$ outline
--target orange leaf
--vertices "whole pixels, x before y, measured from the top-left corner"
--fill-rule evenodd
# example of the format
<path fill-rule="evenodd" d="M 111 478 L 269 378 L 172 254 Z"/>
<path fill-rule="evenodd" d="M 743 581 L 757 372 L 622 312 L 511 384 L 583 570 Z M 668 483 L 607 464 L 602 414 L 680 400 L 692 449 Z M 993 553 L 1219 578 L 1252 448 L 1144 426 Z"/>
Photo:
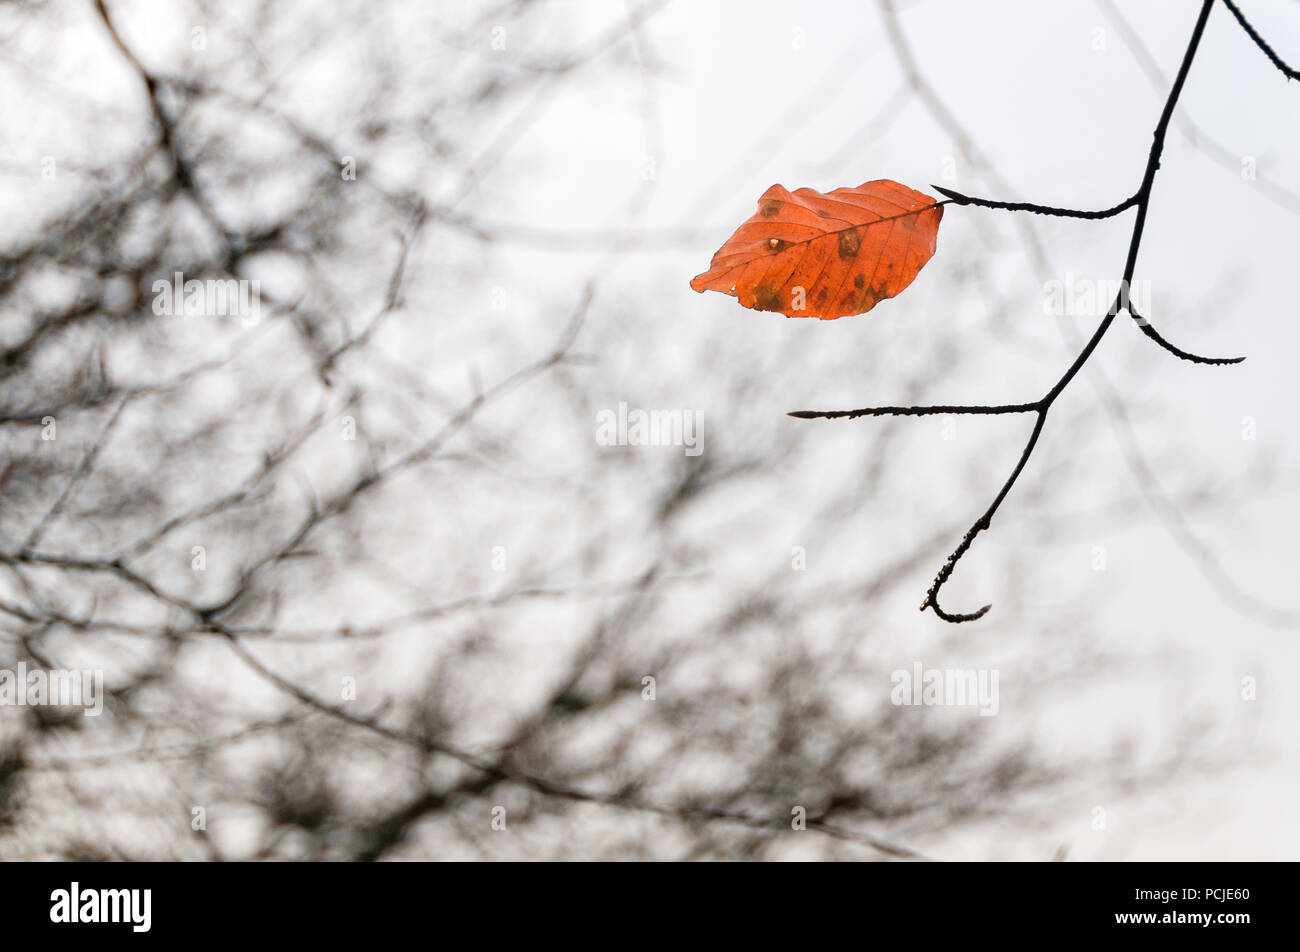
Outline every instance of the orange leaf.
<path fill-rule="evenodd" d="M 757 213 L 741 225 L 713 257 L 709 270 L 691 280 L 695 291 L 713 290 L 734 295 L 744 307 L 781 313 L 791 317 L 819 317 L 825 320 L 863 313 L 905 289 L 934 254 L 943 208 L 935 199 L 891 180 L 875 180 L 853 188 L 838 188 L 826 194 L 804 187 L 792 193 L 780 185 L 771 186 L 759 200 Z"/>

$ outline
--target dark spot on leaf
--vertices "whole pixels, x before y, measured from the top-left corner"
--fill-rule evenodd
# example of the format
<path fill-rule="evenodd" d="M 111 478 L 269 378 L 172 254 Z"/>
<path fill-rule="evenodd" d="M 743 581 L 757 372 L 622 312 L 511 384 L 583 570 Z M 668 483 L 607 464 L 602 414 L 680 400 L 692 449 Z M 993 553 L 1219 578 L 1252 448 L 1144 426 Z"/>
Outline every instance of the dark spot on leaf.
<path fill-rule="evenodd" d="M 782 305 L 780 289 L 767 285 L 759 285 L 754 289 L 755 299 L 754 309 L 764 311 L 781 311 Z"/>
<path fill-rule="evenodd" d="M 780 213 L 783 203 L 777 199 L 766 199 L 760 202 L 759 209 L 759 214 L 763 217 L 774 217 Z"/>
<path fill-rule="evenodd" d="M 838 242 L 838 255 L 845 260 L 851 260 L 858 254 L 860 247 L 860 237 L 856 229 L 851 229 L 840 232 Z"/>
<path fill-rule="evenodd" d="M 819 208 L 816 213 L 823 218 L 829 218 L 830 214 L 827 210 Z"/>
<path fill-rule="evenodd" d="M 859 291 L 865 286 L 865 274 L 860 273 L 854 276 L 854 285 Z"/>

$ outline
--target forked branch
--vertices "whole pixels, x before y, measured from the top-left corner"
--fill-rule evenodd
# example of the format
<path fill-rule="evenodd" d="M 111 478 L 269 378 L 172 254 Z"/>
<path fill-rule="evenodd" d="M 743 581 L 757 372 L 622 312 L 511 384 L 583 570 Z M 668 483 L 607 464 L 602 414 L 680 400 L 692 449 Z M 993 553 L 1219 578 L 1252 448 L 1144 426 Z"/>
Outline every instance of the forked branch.
<path fill-rule="evenodd" d="M 937 573 L 920 608 L 933 610 L 940 619 L 954 623 L 973 621 L 989 612 L 991 604 L 970 612 L 949 612 L 939 602 L 939 593 L 979 534 L 987 529 L 1026 466 L 1045 425 L 1050 408 L 1095 351 L 1121 311 L 1128 311 L 1143 334 L 1173 355 L 1197 364 L 1224 365 L 1240 363 L 1245 357 L 1213 358 L 1189 353 L 1168 341 L 1133 307 L 1129 294 L 1155 179 L 1170 122 L 1216 0 L 1204 0 L 1153 135 L 1153 141 L 1138 191 L 1118 204 L 1104 210 L 1086 210 L 977 198 L 934 185 L 952 204 L 1092 220 L 1111 218 L 1130 209 L 1137 209 L 1118 295 L 1086 344 L 1049 391 L 1033 403 L 1001 405 L 915 406 L 883 406 L 831 411 L 800 410 L 789 415 L 804 419 L 850 419 L 881 416 L 924 416 L 940 414 L 991 415 L 1034 413 L 1035 421 L 1017 463 L 989 506 L 970 528 Z M 1296 71 L 1285 64 L 1246 20 L 1232 0 L 1222 1 L 1257 45 L 1288 78 L 1300 77 Z"/>

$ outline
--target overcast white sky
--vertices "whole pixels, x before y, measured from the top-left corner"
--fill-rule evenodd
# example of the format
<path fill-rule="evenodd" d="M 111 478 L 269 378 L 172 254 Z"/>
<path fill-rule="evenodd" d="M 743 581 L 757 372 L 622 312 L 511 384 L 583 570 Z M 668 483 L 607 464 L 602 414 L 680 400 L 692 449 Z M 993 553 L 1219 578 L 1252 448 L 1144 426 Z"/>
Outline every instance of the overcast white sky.
<path fill-rule="evenodd" d="M 602 355 L 609 376 L 622 382 L 595 395 L 609 407 L 631 395 L 704 411 L 706 447 L 734 420 L 821 428 L 829 473 L 853 460 L 853 434 L 872 420 L 843 425 L 779 420 L 787 410 L 897 403 L 1003 403 L 1038 399 L 1074 356 L 1067 332 L 1089 333 L 1094 315 L 1046 316 L 1043 284 L 1009 212 L 948 207 L 933 259 L 908 291 L 868 315 L 821 323 L 744 311 L 728 296 L 693 293 L 688 284 L 771 184 L 827 190 L 887 177 L 926 192 L 932 182 L 986 197 L 1101 209 L 1126 198 L 1139 184 L 1156 120 L 1198 10 L 1195 0 L 1115 0 L 1165 80 L 1156 86 L 1106 6 L 1087 0 L 900 1 L 898 20 L 924 77 L 1014 195 L 995 193 L 907 84 L 874 2 L 674 1 L 646 20 L 639 55 L 653 65 L 637 82 L 539 78 L 536 104 L 473 130 L 487 155 L 502 134 L 522 131 L 459 206 L 484 221 L 544 235 L 508 250 L 507 294 L 556 302 L 572 299 L 596 263 L 604 268 L 605 333 L 626 335 L 627 348 Z M 1231 500 L 1192 512 L 1186 524 L 1240 590 L 1294 615 L 1274 625 L 1243 611 L 1187 552 L 1189 544 L 1153 509 L 1070 536 L 1028 578 L 998 578 L 997 556 L 1041 543 L 1016 511 L 1021 489 L 1049 475 L 1031 466 L 944 592 L 950 609 L 996 606 L 967 631 L 967 654 L 932 657 L 951 632 L 933 616 L 915 611 L 933 574 L 927 567 L 878 607 L 879 650 L 901 668 L 920 656 L 937 664 L 1002 668 L 1005 713 L 1050 750 L 1095 752 L 1123 725 L 1157 758 L 1192 720 L 1202 725 L 1192 751 L 1229 763 L 1169 791 L 1095 801 L 1086 777 L 1042 834 L 1009 844 L 1005 829 L 978 829 L 944 847 L 945 858 L 1037 857 L 1064 841 L 1075 859 L 1294 858 L 1300 850 L 1300 691 L 1300 588 L 1296 587 L 1300 459 L 1295 412 L 1300 331 L 1294 289 L 1300 224 L 1300 97 L 1220 6 L 1213 11 L 1160 167 L 1135 279 L 1151 293 L 1150 319 L 1170 340 L 1196 353 L 1249 356 L 1235 368 L 1178 363 L 1121 319 L 1092 361 L 1118 392 L 1157 484 L 1171 494 L 1209 482 Z M 963 528 L 981 512 L 1012 467 L 1026 420 L 960 422 L 956 441 L 940 440 L 937 420 L 903 421 L 928 438 L 899 456 L 886 479 L 933 486 L 933 518 Z M 627 17 L 624 3 L 573 0 L 506 30 L 506 50 L 493 50 L 482 6 L 442 0 L 433 5 L 445 22 L 475 30 L 460 52 L 417 34 L 393 58 L 474 75 L 476 58 L 545 56 L 581 45 Z M 1083 677 L 1054 699 L 1016 707 L 1016 686 L 1041 673 L 1022 664 L 1039 638 L 1061 637 L 1054 615 L 1058 588 L 1097 593 L 1097 637 L 1132 664 Z M 1130 465 L 1110 424 L 1080 436 L 1065 426 L 1068 408 L 1103 410 L 1082 376 L 1050 416 L 1043 443 L 1076 450 L 1078 463 L 1049 492 L 1064 521 L 1099 505 Z M 1118 279 L 1132 213 L 1104 222 L 1035 219 L 1052 278 Z M 41 214 L 43 197 L 19 176 L 49 150 L 67 156 L 66 133 L 54 118 L 5 98 L 9 183 L 0 196 L 0 214 L 13 224 Z M 853 372 L 844 355 L 938 352 L 978 350 L 980 360 L 912 395 Z M 79 77 L 80 64 L 57 58 L 47 78 L 102 102 L 105 127 L 139 111 L 137 80 L 124 70 Z M 702 358 L 728 369 L 798 354 L 777 388 L 755 387 L 745 406 L 723 405 L 707 377 L 673 372 Z M 346 52 L 335 52 L 288 78 L 281 95 L 323 115 L 349 92 Z M 1240 0 L 1245 12 L 1290 63 L 1300 62 L 1300 3 Z M 187 28 L 158 2 L 158 17 L 132 16 L 144 59 L 161 62 Z M 863 532 L 901 532 L 896 499 L 885 486 L 859 518 Z M 1273 490 L 1258 500 L 1233 492 L 1262 463 L 1282 473 Z M 624 252 L 585 246 L 592 233 L 644 231 L 647 239 Z M 431 372 L 464 385 L 465 364 L 453 346 L 430 356 Z M 458 184 L 422 170 L 431 202 L 459 201 Z M 988 287 L 1010 301 L 997 333 L 991 330 Z M 980 483 L 954 481 L 955 457 L 983 466 Z M 624 328 L 617 300 L 653 301 Z M 521 342 L 546 346 L 554 327 L 520 328 Z M 464 294 L 481 305 L 498 282 L 477 280 Z M 1240 699 L 1244 677 L 1258 679 L 1258 701 Z M 1108 810 L 1107 830 L 1090 829 L 1093 806 Z M 794 525 L 803 517 L 796 499 L 779 504 Z M 549 231 L 577 237 L 578 249 L 544 238 Z M 935 549 L 934 569 L 964 531 Z M 451 341 L 472 338 L 475 328 L 456 326 Z M 1106 571 L 1091 567 L 1098 547 L 1106 551 Z M 85 43 L 104 44 L 88 19 Z"/>

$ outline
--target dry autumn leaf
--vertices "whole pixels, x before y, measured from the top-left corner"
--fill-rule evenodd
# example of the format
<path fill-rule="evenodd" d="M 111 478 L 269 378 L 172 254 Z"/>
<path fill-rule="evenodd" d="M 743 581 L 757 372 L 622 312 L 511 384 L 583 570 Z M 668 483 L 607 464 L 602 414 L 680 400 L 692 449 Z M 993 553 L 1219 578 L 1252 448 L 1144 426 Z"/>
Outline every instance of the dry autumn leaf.
<path fill-rule="evenodd" d="M 856 187 L 839 188 L 825 194 L 803 187 L 792 193 L 778 184 L 768 189 L 759 200 L 757 213 L 743 223 L 714 255 L 709 270 L 691 280 L 695 291 L 715 290 L 736 296 L 742 306 L 798 317 L 817 317 L 826 320 L 862 313 L 907 288 L 934 253 L 943 207 L 936 199 L 890 180 L 875 180 Z"/>

